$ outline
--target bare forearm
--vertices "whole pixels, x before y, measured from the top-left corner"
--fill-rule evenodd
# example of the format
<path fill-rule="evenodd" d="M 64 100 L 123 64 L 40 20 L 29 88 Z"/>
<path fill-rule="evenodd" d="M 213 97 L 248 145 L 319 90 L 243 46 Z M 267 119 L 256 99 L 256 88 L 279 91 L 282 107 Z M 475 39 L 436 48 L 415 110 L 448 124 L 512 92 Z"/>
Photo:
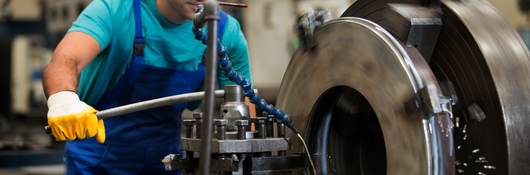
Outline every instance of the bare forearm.
<path fill-rule="evenodd" d="M 78 83 L 78 77 L 81 71 L 96 56 L 99 51 L 99 46 L 96 40 L 86 34 L 79 32 L 70 32 L 62 40 L 57 47 L 52 57 L 52 61 L 45 69 L 43 75 L 43 80 L 44 90 L 47 97 L 61 91 L 76 91 Z"/>
<path fill-rule="evenodd" d="M 78 67 L 76 62 L 70 59 L 62 59 L 54 58 L 52 62 L 44 69 L 43 76 L 43 80 L 44 90 L 47 97 L 58 92 L 63 91 L 76 91 L 77 87 L 78 78 L 79 72 L 77 68 Z"/>

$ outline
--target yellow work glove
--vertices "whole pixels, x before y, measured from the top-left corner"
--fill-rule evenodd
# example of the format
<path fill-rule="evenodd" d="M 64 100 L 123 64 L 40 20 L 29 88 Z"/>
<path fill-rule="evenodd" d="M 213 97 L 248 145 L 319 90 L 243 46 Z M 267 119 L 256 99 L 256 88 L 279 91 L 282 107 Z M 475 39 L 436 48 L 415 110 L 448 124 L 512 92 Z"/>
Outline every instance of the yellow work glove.
<path fill-rule="evenodd" d="M 80 100 L 77 94 L 71 91 L 62 91 L 51 95 L 48 99 L 48 106 L 49 110 L 47 116 L 48 124 L 52 131 L 52 134 L 57 141 L 71 140 L 88 138 L 96 136 L 97 141 L 100 143 L 104 143 L 105 139 L 105 130 L 103 120 L 98 120 L 96 114 L 97 111 L 93 108 Z"/>

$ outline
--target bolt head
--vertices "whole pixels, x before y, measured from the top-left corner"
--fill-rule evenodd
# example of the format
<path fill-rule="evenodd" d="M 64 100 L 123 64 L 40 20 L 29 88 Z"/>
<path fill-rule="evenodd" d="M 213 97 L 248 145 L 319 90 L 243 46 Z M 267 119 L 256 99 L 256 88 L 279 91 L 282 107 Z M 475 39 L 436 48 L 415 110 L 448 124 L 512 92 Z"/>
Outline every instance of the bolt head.
<path fill-rule="evenodd" d="M 202 119 L 203 117 L 203 113 L 201 112 L 194 112 L 193 114 L 193 118 L 198 119 Z"/>
<path fill-rule="evenodd" d="M 227 125 L 228 124 L 228 120 L 226 119 L 214 119 L 214 125 Z"/>
<path fill-rule="evenodd" d="M 261 123 L 259 124 L 264 123 L 267 121 L 267 117 L 256 117 L 257 123 Z"/>
<path fill-rule="evenodd" d="M 236 120 L 235 123 L 236 126 L 248 126 L 249 125 L 249 121 L 247 120 Z"/>
<path fill-rule="evenodd" d="M 196 121 L 197 120 L 193 120 L 187 119 L 185 120 L 183 120 L 183 124 L 189 126 L 190 125 L 194 125 Z"/>

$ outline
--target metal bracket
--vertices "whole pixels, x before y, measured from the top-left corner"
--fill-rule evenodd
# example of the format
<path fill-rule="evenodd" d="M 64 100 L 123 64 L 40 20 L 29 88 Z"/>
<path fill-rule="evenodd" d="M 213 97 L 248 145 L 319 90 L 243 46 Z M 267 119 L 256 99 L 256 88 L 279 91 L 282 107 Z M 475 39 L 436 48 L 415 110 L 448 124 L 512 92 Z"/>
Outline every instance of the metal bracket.
<path fill-rule="evenodd" d="M 251 153 L 262 152 L 283 151 L 287 151 L 289 148 L 288 140 L 284 138 L 266 138 L 262 139 L 256 139 L 234 140 L 213 140 L 211 144 L 212 148 L 212 153 Z M 200 148 L 202 143 L 200 139 L 188 138 L 182 138 L 182 146 L 185 151 L 200 152 Z"/>
<path fill-rule="evenodd" d="M 165 170 L 168 171 L 172 171 L 181 170 L 185 171 L 190 170 L 195 170 L 198 166 L 198 160 L 195 158 L 179 159 L 181 158 L 174 154 L 170 154 L 166 156 L 165 156 L 163 160 L 161 161 L 164 165 Z M 238 171 L 239 159 L 238 161 L 237 157 L 232 157 L 234 158 L 228 158 L 212 159 L 211 166 L 211 172 L 225 172 Z"/>
<path fill-rule="evenodd" d="M 434 85 L 428 85 L 421 89 L 417 94 L 415 100 L 414 99 L 416 108 L 426 115 L 423 115 L 428 118 L 433 116 L 446 115 L 451 118 L 453 117 L 452 112 L 452 108 L 455 104 L 455 100 L 450 96 L 446 96 L 441 94 L 437 89 L 439 89 Z"/>
<path fill-rule="evenodd" d="M 437 42 L 438 37 L 443 23 L 441 17 L 442 13 L 440 9 L 434 5 L 433 7 L 427 7 L 415 5 L 405 4 L 388 4 L 392 12 L 388 15 L 399 21 L 405 21 L 409 24 L 408 31 L 402 31 L 398 34 L 396 34 L 401 40 L 407 44 L 407 46 L 416 47 L 428 63 L 432 55 Z"/>
<path fill-rule="evenodd" d="M 426 60 L 428 62 L 429 62 L 434 50 L 434 48 L 436 45 L 438 36 L 441 29 L 442 24 L 442 20 L 439 18 L 412 18 L 410 20 L 411 26 L 408 37 L 407 41 L 407 45 L 416 47 Z"/>

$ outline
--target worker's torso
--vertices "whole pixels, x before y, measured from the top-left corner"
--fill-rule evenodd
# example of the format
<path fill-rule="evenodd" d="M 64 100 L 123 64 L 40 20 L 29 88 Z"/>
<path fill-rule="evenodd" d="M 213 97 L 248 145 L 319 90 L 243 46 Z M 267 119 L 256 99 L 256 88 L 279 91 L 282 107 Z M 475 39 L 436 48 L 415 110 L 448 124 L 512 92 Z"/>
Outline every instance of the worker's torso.
<path fill-rule="evenodd" d="M 104 144 L 96 143 L 94 139 L 68 141 L 66 147 L 66 157 L 68 168 L 68 174 L 163 174 L 163 165 L 159 162 L 166 154 L 180 154 L 180 134 L 181 112 L 186 107 L 186 103 L 181 103 L 148 110 L 140 111 L 111 118 L 104 120 L 107 138 Z M 147 35 L 151 32 L 145 30 L 142 24 L 143 14 L 139 7 L 141 0 L 135 0 L 135 7 L 134 14 L 135 26 L 132 28 L 134 32 L 134 52 L 130 60 L 126 65 L 127 69 L 114 86 L 106 91 L 100 100 L 92 106 L 102 110 L 161 97 L 192 92 L 200 88 L 205 75 L 204 66 L 200 63 L 202 52 L 198 57 L 197 69 L 193 70 L 187 70 L 150 64 L 147 55 L 149 43 Z M 164 59 L 164 56 L 172 57 L 178 53 L 163 55 L 158 59 Z M 154 41 L 159 42 L 165 40 L 156 35 Z M 223 27 L 226 15 L 219 24 Z M 153 47 L 150 52 L 157 51 Z"/>
<path fill-rule="evenodd" d="M 113 24 L 99 24 L 110 28 L 110 41 L 100 43 L 108 43 L 94 60 L 85 68 L 81 74 L 78 88 L 78 92 L 82 100 L 91 105 L 96 104 L 107 90 L 113 87 L 118 81 L 124 73 L 131 59 L 133 50 L 132 48 L 135 30 L 135 25 L 134 14 L 132 8 L 132 0 L 128 1 L 116 0 L 103 0 L 112 19 Z M 194 38 L 192 30 L 193 23 L 190 19 L 179 25 L 173 24 L 159 13 L 154 0 L 142 0 L 141 10 L 142 26 L 146 44 L 144 51 L 144 60 L 145 64 L 157 67 L 193 71 L 197 70 L 206 46 Z M 81 23 L 84 21 L 77 20 L 69 31 L 76 31 L 76 23 Z M 221 39 L 225 46 L 230 46 L 230 40 Z M 104 40 L 96 37 L 96 40 Z M 230 38 L 234 36 L 227 36 Z"/>

